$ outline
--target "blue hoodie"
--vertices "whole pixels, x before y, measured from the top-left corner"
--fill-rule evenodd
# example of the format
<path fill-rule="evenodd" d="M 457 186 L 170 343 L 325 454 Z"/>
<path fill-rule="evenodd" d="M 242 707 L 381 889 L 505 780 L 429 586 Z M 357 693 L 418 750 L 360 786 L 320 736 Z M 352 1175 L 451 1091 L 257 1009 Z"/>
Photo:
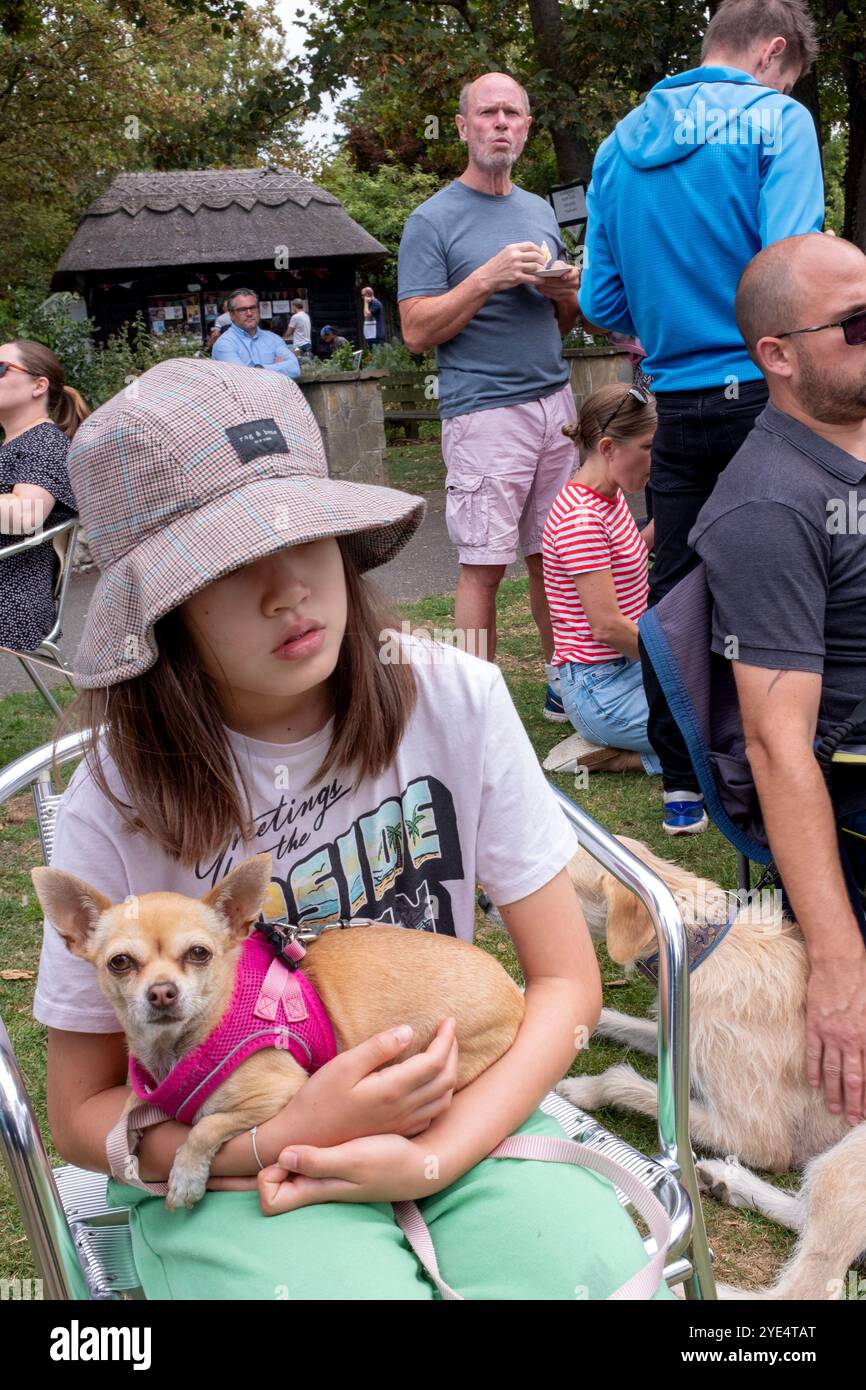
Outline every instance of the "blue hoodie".
<path fill-rule="evenodd" d="M 822 230 L 824 198 L 820 152 L 812 116 L 800 102 L 758 83 L 752 75 L 734 68 L 706 66 L 664 79 L 618 125 L 597 151 L 587 198 L 588 220 L 584 266 L 578 302 L 586 319 L 601 327 L 638 336 L 648 355 L 642 366 L 653 378 L 653 390 L 676 391 L 725 386 L 728 379 L 757 380 L 762 374 L 748 356 L 734 317 L 735 290 L 742 271 L 759 249 L 789 236 Z"/>

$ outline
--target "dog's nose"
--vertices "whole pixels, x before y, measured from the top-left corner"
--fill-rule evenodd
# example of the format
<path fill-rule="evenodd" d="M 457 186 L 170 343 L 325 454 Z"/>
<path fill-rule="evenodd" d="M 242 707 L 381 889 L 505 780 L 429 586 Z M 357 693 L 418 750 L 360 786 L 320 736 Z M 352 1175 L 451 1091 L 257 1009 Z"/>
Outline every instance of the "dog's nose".
<path fill-rule="evenodd" d="M 151 985 L 147 993 L 148 1003 L 157 1008 L 168 1008 L 177 1000 L 177 987 L 172 981 L 160 981 Z"/>

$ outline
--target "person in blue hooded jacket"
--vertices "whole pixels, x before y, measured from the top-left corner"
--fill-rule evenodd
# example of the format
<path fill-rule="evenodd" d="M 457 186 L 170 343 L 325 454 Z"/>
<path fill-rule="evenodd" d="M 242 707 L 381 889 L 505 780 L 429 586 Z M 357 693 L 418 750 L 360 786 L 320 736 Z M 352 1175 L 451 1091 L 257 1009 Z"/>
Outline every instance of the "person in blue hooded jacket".
<path fill-rule="evenodd" d="M 741 446 L 767 401 L 767 386 L 739 334 L 734 311 L 736 286 L 747 263 L 764 247 L 791 236 L 822 230 L 824 197 L 820 152 L 813 118 L 789 92 L 811 67 L 819 49 L 806 0 L 724 0 L 705 32 L 700 67 L 663 79 L 618 125 L 597 151 L 588 196 L 588 226 L 579 304 L 584 317 L 600 327 L 638 337 L 647 354 L 641 366 L 652 379 L 658 417 L 650 479 L 655 527 L 655 558 L 650 577 L 649 605 L 656 603 L 698 562 L 686 539 L 722 470 Z M 664 829 L 674 835 L 703 831 L 707 824 L 701 792 L 682 739 L 643 651 L 642 666 L 649 707 L 649 738 L 663 765 Z"/>

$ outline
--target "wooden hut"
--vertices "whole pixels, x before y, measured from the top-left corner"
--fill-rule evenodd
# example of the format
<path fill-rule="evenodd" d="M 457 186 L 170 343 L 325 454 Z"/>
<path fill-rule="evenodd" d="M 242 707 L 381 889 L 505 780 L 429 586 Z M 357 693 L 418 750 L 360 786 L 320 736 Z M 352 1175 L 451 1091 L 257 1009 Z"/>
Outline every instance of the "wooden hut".
<path fill-rule="evenodd" d="M 277 313 L 288 313 L 291 298 L 304 299 L 311 317 L 315 351 L 319 328 L 329 323 L 360 347 L 362 343 L 362 305 L 356 284 L 358 268 L 382 261 L 388 250 L 348 215 L 335 196 L 288 170 L 272 167 L 120 174 L 86 212 L 52 279 L 52 290 L 75 290 L 82 295 L 100 338 L 117 331 L 140 312 L 154 333 L 206 337 L 229 290 L 245 286 L 260 294 L 262 327 Z"/>

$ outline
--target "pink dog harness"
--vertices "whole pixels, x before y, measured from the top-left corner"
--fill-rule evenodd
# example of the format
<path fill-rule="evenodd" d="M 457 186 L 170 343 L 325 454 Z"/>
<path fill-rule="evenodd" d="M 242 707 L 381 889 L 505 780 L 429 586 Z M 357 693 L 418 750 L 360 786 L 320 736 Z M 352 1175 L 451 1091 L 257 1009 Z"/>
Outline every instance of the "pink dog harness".
<path fill-rule="evenodd" d="M 159 1085 L 135 1057 L 130 1056 L 129 1072 L 131 1085 L 139 1099 L 157 1107 L 167 1115 L 189 1125 L 208 1097 L 253 1053 L 272 1046 L 289 1052 L 306 1072 L 312 1073 L 337 1054 L 333 1030 L 321 1000 L 302 970 L 290 969 L 258 931 L 244 941 L 238 967 L 232 1000 L 220 1023 L 203 1043 L 177 1063 L 169 1074 Z"/>

